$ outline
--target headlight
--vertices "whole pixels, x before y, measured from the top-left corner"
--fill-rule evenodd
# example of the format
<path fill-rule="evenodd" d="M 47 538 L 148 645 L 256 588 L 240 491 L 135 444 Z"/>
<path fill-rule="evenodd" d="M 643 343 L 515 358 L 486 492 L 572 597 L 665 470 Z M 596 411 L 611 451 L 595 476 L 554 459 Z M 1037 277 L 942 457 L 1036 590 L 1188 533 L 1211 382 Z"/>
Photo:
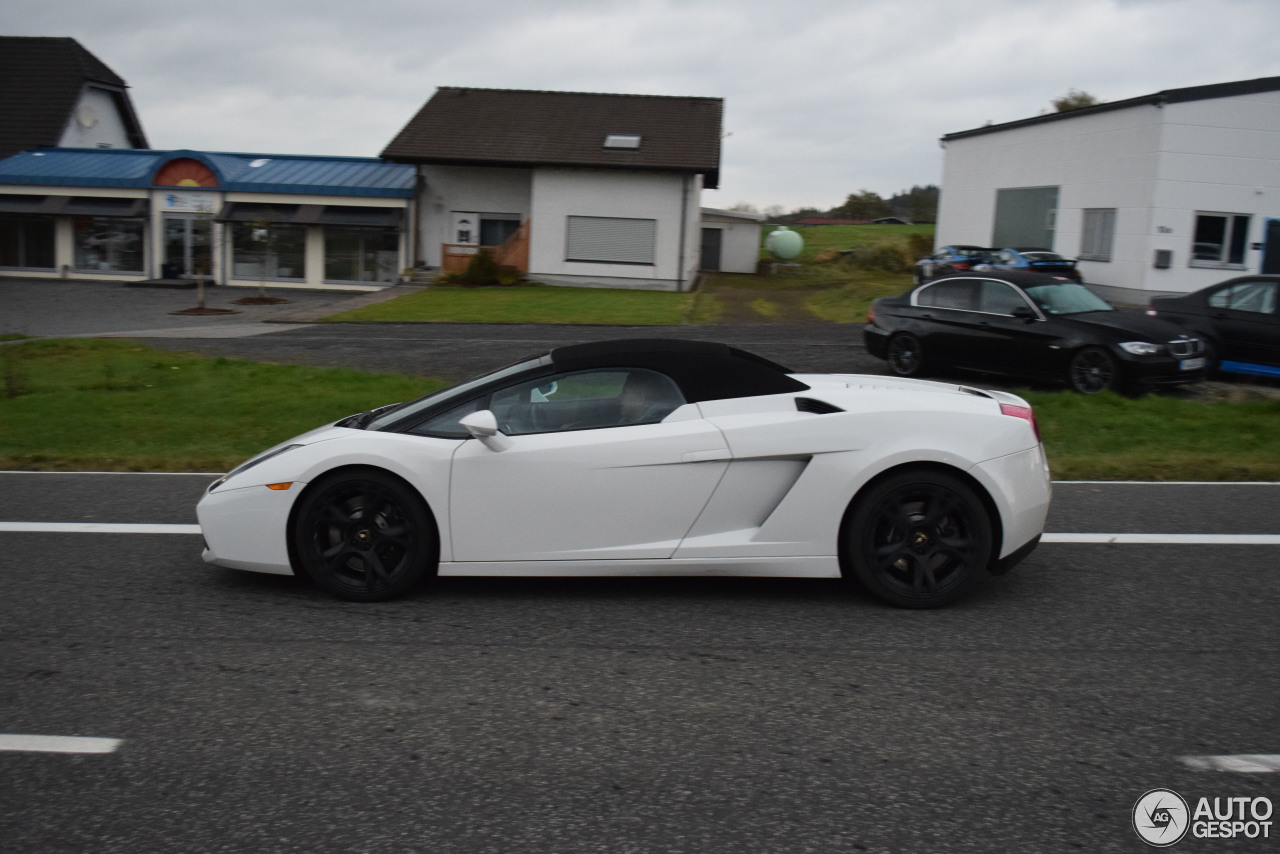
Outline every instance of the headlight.
<path fill-rule="evenodd" d="M 259 464 L 295 448 L 303 447 L 303 444 L 291 444 L 251 459 L 233 470 L 216 481 L 208 488 L 207 492 L 212 492 L 233 477 L 238 475 Z"/>
<path fill-rule="evenodd" d="M 1158 345 L 1149 342 L 1139 341 L 1119 343 L 1118 347 L 1133 355 L 1155 355 L 1161 352 L 1162 348 Z"/>

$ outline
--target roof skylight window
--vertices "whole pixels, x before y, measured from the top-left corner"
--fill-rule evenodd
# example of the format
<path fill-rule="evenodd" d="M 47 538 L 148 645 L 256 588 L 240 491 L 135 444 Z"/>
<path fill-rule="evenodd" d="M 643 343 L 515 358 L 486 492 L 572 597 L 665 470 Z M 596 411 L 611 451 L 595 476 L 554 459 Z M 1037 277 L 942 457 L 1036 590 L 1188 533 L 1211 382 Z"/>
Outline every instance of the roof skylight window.
<path fill-rule="evenodd" d="M 639 149 L 642 137 L 637 134 L 611 134 L 606 136 L 603 147 L 607 149 Z"/>
<path fill-rule="evenodd" d="M 254 160 L 249 163 L 249 168 L 259 168 L 265 165 L 270 162 L 270 158 L 260 158 Z"/>

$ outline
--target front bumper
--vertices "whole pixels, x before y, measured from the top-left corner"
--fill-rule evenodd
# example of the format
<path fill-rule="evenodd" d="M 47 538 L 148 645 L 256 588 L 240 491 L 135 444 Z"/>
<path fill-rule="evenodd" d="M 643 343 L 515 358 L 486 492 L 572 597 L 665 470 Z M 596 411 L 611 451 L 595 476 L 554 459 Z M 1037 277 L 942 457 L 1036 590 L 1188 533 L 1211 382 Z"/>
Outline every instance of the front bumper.
<path fill-rule="evenodd" d="M 204 496 L 195 510 L 205 540 L 204 561 L 220 566 L 264 573 L 287 575 L 293 574 L 288 552 L 288 520 L 295 498 L 306 485 L 296 481 L 289 490 L 273 490 L 260 485 L 236 489 L 221 488 Z"/>

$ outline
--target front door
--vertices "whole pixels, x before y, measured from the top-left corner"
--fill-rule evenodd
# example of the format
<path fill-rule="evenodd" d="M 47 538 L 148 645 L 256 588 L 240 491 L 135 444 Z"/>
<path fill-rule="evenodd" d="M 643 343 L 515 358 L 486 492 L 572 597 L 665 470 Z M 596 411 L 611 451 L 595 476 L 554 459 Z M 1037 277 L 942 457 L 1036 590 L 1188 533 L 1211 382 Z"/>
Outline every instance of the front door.
<path fill-rule="evenodd" d="M 212 275 L 211 220 L 206 216 L 166 214 L 164 220 L 164 278 L 206 277 Z"/>

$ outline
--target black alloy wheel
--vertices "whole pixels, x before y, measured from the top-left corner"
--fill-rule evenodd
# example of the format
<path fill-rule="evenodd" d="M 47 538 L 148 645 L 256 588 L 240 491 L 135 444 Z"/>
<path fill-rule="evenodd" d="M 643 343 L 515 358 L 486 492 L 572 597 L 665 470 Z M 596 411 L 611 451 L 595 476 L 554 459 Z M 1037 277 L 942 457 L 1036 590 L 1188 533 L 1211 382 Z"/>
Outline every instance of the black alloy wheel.
<path fill-rule="evenodd" d="M 434 522 L 421 497 L 406 483 L 384 472 L 372 469 L 338 473 L 317 482 L 300 504 L 294 534 L 297 555 L 307 575 L 320 587 L 346 600 L 364 602 L 380 601 L 402 595 L 421 582 L 438 561 L 438 539 Z"/>
<path fill-rule="evenodd" d="M 918 339 L 910 333 L 897 333 L 891 337 L 888 343 L 887 361 L 890 369 L 895 375 L 902 377 L 917 377 L 923 369 L 924 364 L 923 349 Z"/>
<path fill-rule="evenodd" d="M 1068 379 L 1071 386 L 1078 392 L 1084 394 L 1093 394 L 1109 389 L 1116 389 L 1118 382 L 1117 366 L 1114 357 L 1104 349 L 1096 347 L 1087 347 L 1077 352 L 1072 358 L 1069 366 Z"/>
<path fill-rule="evenodd" d="M 959 479 L 944 472 L 919 470 L 899 473 L 873 486 L 870 492 L 860 498 L 846 522 L 842 538 L 842 563 L 851 567 L 854 575 L 871 593 L 887 603 L 904 608 L 934 608 L 948 604 L 963 595 L 990 564 L 993 547 L 992 523 L 986 506 L 972 488 Z"/>

